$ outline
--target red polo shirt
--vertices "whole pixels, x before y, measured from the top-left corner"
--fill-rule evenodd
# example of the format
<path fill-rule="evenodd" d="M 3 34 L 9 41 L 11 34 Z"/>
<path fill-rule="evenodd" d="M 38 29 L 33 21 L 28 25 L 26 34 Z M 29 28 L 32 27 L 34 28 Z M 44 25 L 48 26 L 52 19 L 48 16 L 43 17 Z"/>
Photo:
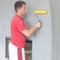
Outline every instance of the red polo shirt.
<path fill-rule="evenodd" d="M 20 48 L 24 48 L 25 40 L 26 36 L 25 38 L 25 35 L 21 32 L 26 29 L 25 24 L 24 26 L 24 22 L 22 18 L 21 16 L 20 18 L 20 16 L 16 14 L 12 19 L 11 24 L 11 43 Z"/>

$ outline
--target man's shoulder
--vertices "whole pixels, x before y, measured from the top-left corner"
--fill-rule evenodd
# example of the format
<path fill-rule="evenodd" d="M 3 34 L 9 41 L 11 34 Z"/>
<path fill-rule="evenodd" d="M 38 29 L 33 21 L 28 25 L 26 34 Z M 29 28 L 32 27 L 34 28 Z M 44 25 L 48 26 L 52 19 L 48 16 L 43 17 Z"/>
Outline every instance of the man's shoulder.
<path fill-rule="evenodd" d="M 15 14 L 12 18 L 12 21 L 19 21 L 21 19 L 17 16 Z"/>
<path fill-rule="evenodd" d="M 12 19 L 12 22 L 17 23 L 24 23 L 23 19 L 17 15 L 14 15 Z"/>

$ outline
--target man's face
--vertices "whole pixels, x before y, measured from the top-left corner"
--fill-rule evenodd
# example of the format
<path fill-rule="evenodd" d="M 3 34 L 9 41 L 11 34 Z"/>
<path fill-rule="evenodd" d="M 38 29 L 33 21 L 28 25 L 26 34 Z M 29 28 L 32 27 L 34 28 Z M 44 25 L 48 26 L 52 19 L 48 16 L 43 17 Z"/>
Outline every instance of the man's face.
<path fill-rule="evenodd" d="M 27 9 L 26 10 L 26 5 L 22 5 L 21 9 L 20 7 L 19 9 L 19 13 L 23 15 L 26 13 Z"/>

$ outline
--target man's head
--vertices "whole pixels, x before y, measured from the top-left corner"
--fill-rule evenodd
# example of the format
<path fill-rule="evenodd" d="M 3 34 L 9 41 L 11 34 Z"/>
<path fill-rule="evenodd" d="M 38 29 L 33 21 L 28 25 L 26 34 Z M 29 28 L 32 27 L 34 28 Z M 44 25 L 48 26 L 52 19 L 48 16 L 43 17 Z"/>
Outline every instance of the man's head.
<path fill-rule="evenodd" d="M 23 1 L 17 1 L 14 6 L 16 12 L 17 12 L 22 15 L 24 15 L 26 12 L 26 3 Z"/>

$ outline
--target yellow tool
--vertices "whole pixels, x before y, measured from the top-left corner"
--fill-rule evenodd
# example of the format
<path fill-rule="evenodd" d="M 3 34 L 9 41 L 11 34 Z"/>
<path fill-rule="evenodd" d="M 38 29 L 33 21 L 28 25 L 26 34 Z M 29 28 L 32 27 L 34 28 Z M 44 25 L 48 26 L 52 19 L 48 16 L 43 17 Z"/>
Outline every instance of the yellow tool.
<path fill-rule="evenodd" d="M 41 22 L 41 20 L 37 15 L 41 14 L 39 15 L 43 14 L 44 15 L 48 13 L 48 11 L 46 10 L 37 10 L 34 12 L 36 16 L 37 17 L 39 22 Z"/>
<path fill-rule="evenodd" d="M 34 14 L 47 14 L 47 10 L 38 10 L 34 12 L 36 13 Z"/>

